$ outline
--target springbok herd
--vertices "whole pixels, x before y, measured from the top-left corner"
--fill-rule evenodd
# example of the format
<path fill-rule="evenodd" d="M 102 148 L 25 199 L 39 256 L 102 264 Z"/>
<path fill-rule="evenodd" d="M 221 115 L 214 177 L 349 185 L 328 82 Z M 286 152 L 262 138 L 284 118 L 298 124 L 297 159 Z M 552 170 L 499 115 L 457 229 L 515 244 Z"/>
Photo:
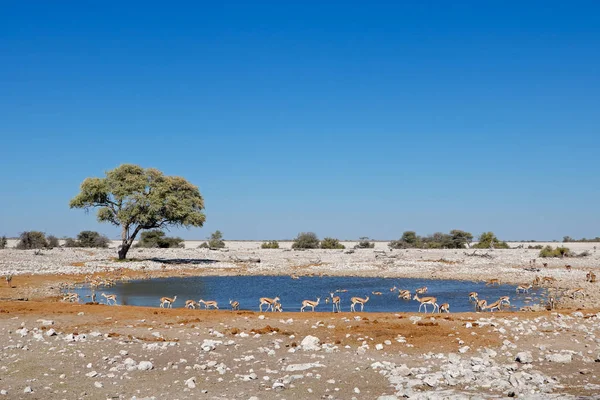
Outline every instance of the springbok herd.
<path fill-rule="evenodd" d="M 425 286 L 415 289 L 414 294 L 409 290 L 393 286 L 389 291 L 398 293 L 398 298 L 402 300 L 416 300 L 419 304 L 418 313 L 422 309 L 427 313 L 427 306 L 432 305 L 432 313 L 450 312 L 450 303 L 438 304 L 438 297 L 428 296 L 419 297 L 426 294 L 429 289 Z M 549 296 L 546 308 L 554 309 L 556 305 L 556 299 L 558 292 L 557 279 L 550 276 L 537 276 L 531 283 L 518 285 L 515 290 L 517 294 L 526 293 L 534 287 L 540 287 L 544 285 L 555 288 L 557 294 Z M 470 302 L 474 303 L 476 311 L 495 310 L 501 310 L 503 306 L 510 306 L 510 296 L 502 296 L 494 302 L 490 302 L 486 299 L 480 299 L 478 292 L 471 292 L 468 296 Z M 263 305 L 266 311 L 284 311 L 279 297 L 270 298 L 262 296 L 258 303 L 259 312 L 263 312 Z M 185 301 L 185 307 L 191 309 L 201 308 L 203 304 L 206 309 L 219 309 L 218 301 L 201 299 L 197 301 L 190 299 Z M 341 298 L 334 293 L 346 293 L 346 289 L 338 289 L 325 298 L 325 304 L 332 303 L 332 312 L 341 312 Z M 369 300 L 369 296 L 363 297 L 350 297 L 350 312 L 357 312 L 356 306 L 360 304 L 360 311 L 364 310 L 365 305 Z M 115 284 L 115 279 L 86 279 L 92 289 L 101 286 L 111 286 Z M 320 304 L 321 298 L 317 297 L 315 301 L 307 299 L 301 302 L 300 312 L 304 312 L 308 307 L 314 312 L 316 307 Z M 163 297 L 159 299 L 159 308 L 171 308 L 177 299 L 177 295 L 172 297 Z M 585 289 L 580 287 L 562 293 L 573 298 L 578 296 L 585 297 Z M 101 293 L 107 305 L 117 305 L 117 295 Z M 66 293 L 61 300 L 71 302 L 80 302 L 78 293 Z M 229 299 L 229 305 L 233 311 L 239 310 L 240 305 L 239 301 Z M 586 274 L 586 282 L 592 283 L 596 282 L 596 275 L 591 271 Z M 486 282 L 486 286 L 500 285 L 500 279 L 490 279 Z M 382 291 L 372 291 L 371 295 L 382 296 Z M 96 302 L 95 290 L 91 296 L 92 302 Z M 569 265 L 566 270 L 570 270 Z"/>

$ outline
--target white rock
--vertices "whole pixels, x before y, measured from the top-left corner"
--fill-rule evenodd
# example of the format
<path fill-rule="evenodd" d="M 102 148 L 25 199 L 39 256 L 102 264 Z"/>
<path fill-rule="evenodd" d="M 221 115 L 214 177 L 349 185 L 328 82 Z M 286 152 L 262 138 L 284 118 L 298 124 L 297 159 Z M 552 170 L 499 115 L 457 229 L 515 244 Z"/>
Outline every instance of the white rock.
<path fill-rule="evenodd" d="M 50 337 L 55 336 L 57 335 L 56 331 L 52 328 L 46 331 L 46 336 Z"/>
<path fill-rule="evenodd" d="M 30 386 L 27 386 L 26 388 L 25 386 L 24 393 L 33 393 L 33 391 L 31 387 Z"/>
<path fill-rule="evenodd" d="M 375 345 L 376 350 L 383 350 L 384 347 L 383 344 L 379 343 Z"/>
<path fill-rule="evenodd" d="M 326 366 L 322 364 L 318 363 L 312 363 L 294 364 L 288 365 L 284 370 L 290 372 L 295 371 L 301 371 L 313 368 L 324 367 Z"/>
<path fill-rule="evenodd" d="M 571 363 L 572 361 L 572 355 L 567 353 L 554 353 L 552 354 L 547 354 L 545 358 L 546 358 L 546 360 L 550 362 L 561 363 Z"/>
<path fill-rule="evenodd" d="M 319 347 L 320 342 L 319 338 L 309 335 L 302 340 L 300 347 L 305 351 L 315 351 L 320 349 L 320 345 Z"/>
<path fill-rule="evenodd" d="M 517 353 L 515 360 L 516 361 L 522 363 L 531 363 L 533 362 L 533 358 L 531 352 L 527 351 L 523 351 L 525 352 L 521 352 Z"/>
<path fill-rule="evenodd" d="M 195 377 L 191 377 L 185 381 L 185 385 L 189 388 L 192 389 L 196 388 L 196 379 Z"/>
<path fill-rule="evenodd" d="M 140 370 L 144 371 L 153 369 L 153 365 L 152 362 L 148 361 L 142 361 L 137 365 L 138 370 Z"/>
<path fill-rule="evenodd" d="M 94 384 L 95 387 L 98 388 L 102 388 L 103 386 L 104 385 L 100 382 L 96 381 Z"/>
<path fill-rule="evenodd" d="M 92 371 L 88 373 L 87 372 L 86 376 L 92 378 L 97 376 L 99 374 L 95 371 Z"/>

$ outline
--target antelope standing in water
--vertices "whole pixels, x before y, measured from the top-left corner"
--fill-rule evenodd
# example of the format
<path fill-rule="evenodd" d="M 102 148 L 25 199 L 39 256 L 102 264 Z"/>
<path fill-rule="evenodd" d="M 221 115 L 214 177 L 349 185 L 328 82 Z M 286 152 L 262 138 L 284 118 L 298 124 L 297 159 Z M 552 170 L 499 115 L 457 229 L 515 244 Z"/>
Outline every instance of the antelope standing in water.
<path fill-rule="evenodd" d="M 369 301 L 369 296 L 364 297 L 366 298 L 354 297 L 352 297 L 351 300 L 351 304 L 350 308 L 352 312 L 355 312 L 355 306 L 356 304 L 360 304 L 361 306 L 361 312 L 362 312 L 364 308 L 364 304 Z"/>
<path fill-rule="evenodd" d="M 177 297 L 177 296 L 172 297 L 174 298 L 165 297 L 161 297 L 160 300 L 160 308 L 164 308 L 164 307 L 166 304 L 168 308 L 172 308 L 172 304 L 176 301 Z"/>
<path fill-rule="evenodd" d="M 433 306 L 432 314 L 433 313 L 434 313 L 436 309 L 436 307 L 439 311 L 439 306 L 437 303 L 437 298 L 435 297 L 426 297 L 420 298 L 418 297 L 418 293 L 415 293 L 413 300 L 420 302 L 419 311 L 419 313 L 421 309 L 424 305 L 425 310 L 425 314 L 427 311 L 427 307 L 426 309 L 427 304 L 429 304 Z"/>

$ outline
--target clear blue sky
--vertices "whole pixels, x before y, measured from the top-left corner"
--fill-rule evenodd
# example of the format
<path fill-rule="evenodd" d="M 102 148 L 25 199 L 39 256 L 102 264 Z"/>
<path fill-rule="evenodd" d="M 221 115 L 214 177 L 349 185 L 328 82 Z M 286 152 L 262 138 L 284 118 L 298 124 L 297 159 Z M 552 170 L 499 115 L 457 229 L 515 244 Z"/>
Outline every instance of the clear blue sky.
<path fill-rule="evenodd" d="M 96 223 L 94 215 L 67 208 L 84 177 L 99 176 L 122 163 L 135 163 L 185 177 L 199 187 L 205 199 L 207 222 L 203 228 L 172 232 L 188 239 L 203 238 L 218 228 L 230 239 L 291 238 L 302 230 L 349 240 L 364 235 L 379 239 L 398 238 L 405 229 L 425 234 L 459 228 L 478 234 L 491 229 L 502 239 L 554 239 L 600 235 L 600 3 L 595 1 L 343 2 L 166 2 L 1 2 L 0 19 L 0 234 L 15 236 L 23 230 L 40 230 L 63 237 L 89 228 L 117 237 L 117 229 Z"/>

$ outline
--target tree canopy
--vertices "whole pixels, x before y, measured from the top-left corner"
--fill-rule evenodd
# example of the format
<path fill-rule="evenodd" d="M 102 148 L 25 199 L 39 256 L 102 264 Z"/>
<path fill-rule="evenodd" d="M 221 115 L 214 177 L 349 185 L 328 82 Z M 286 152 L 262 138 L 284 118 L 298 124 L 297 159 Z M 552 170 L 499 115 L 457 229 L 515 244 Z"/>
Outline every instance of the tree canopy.
<path fill-rule="evenodd" d="M 145 169 L 139 166 L 130 164 L 125 164 L 107 172 L 105 178 L 86 178 L 81 185 L 79 194 L 70 201 L 70 208 L 97 209 L 97 218 L 99 222 L 108 222 L 116 226 L 120 226 L 122 231 L 122 244 L 119 250 L 119 259 L 124 259 L 136 236 L 141 230 L 158 229 L 167 226 L 202 227 L 205 221 L 204 202 L 198 188 L 181 177 L 167 176 L 157 169 L 149 168 Z"/>

